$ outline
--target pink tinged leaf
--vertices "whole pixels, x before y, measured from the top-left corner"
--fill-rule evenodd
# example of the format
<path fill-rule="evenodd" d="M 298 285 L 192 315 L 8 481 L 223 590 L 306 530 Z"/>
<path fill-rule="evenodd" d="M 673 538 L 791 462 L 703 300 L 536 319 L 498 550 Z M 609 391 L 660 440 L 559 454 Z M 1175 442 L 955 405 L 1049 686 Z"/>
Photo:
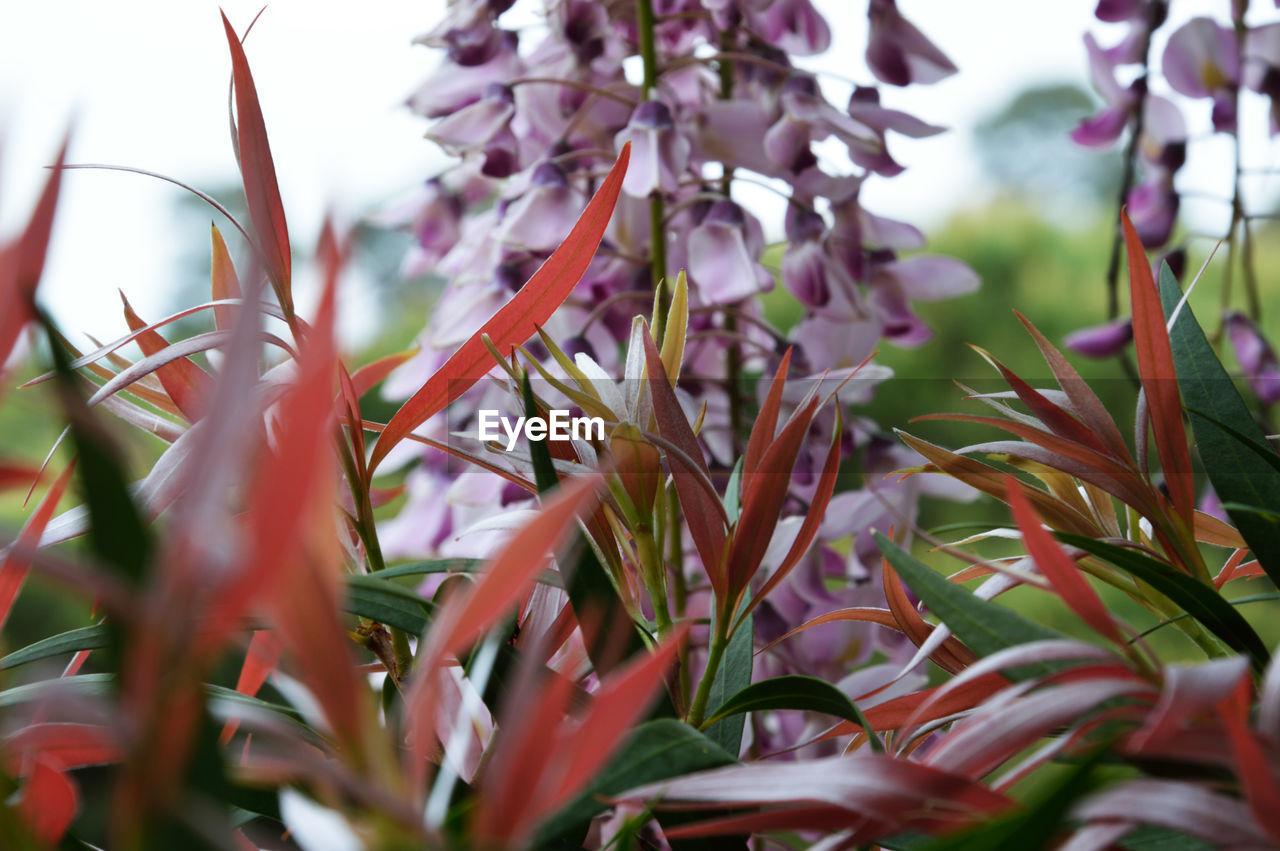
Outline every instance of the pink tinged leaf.
<path fill-rule="evenodd" d="M 24 231 L 14 242 L 0 250 L 0 367 L 7 361 L 21 331 L 32 315 L 36 286 L 42 274 L 59 194 L 68 139 L 65 139 L 40 197 Z"/>
<path fill-rule="evenodd" d="M 647 333 L 643 338 L 653 410 L 660 434 L 678 448 L 695 469 L 677 469 L 685 464 L 673 453 L 667 453 L 673 480 L 690 533 L 718 599 L 723 600 L 728 592 L 728 577 L 722 562 L 728 530 L 724 517 L 724 510 L 717 494 L 708 491 L 701 483 L 710 479 L 701 448 L 672 389 L 657 349 Z"/>
<path fill-rule="evenodd" d="M 1044 690 L 971 717 L 948 733 L 926 758 L 930 765 L 976 778 L 981 777 L 1055 729 L 1076 721 L 1106 701 L 1119 696 L 1137 696 L 1149 693 L 1150 685 L 1144 681 L 1127 678 L 1100 678 Z"/>
<path fill-rule="evenodd" d="M 1190 783 L 1169 780 L 1137 779 L 1115 785 L 1077 805 L 1070 815 L 1087 823 L 1114 821 L 1136 822 L 1166 827 L 1209 841 L 1216 847 L 1264 847 L 1269 843 L 1244 802 Z"/>
<path fill-rule="evenodd" d="M 1008 480 L 1008 490 L 1013 517 L 1022 533 L 1022 538 L 1030 556 L 1057 593 L 1074 612 L 1097 633 L 1120 646 L 1125 646 L 1126 641 L 1103 603 L 1076 564 L 1044 528 L 1016 478 L 1011 475 Z"/>
<path fill-rule="evenodd" d="M 369 466 L 371 473 L 399 441 L 466 391 L 493 368 L 492 358 L 483 340 L 487 335 L 502 353 L 507 354 L 534 334 L 566 299 L 588 267 L 603 236 L 619 194 L 631 149 L 625 145 L 616 163 L 562 244 L 519 291 L 450 357 L 448 361 L 396 412 L 374 447 Z"/>
<path fill-rule="evenodd" d="M 17 773 L 21 756 L 39 754 L 67 770 L 93 765 L 101 765 L 116 762 L 120 759 L 121 751 L 114 731 L 97 725 L 59 722 L 45 722 L 29 725 L 4 738 L 2 751 L 6 754 L 6 769 L 12 774 Z"/>
<path fill-rule="evenodd" d="M 1191 528 L 1195 502 L 1193 474 L 1183 421 L 1179 390 L 1163 309 L 1143 246 L 1127 215 L 1121 212 L 1128 260 L 1136 353 L 1143 387 L 1147 399 L 1159 457 L 1175 510 L 1187 528 Z"/>
<path fill-rule="evenodd" d="M 656 799 L 730 805 L 823 804 L 847 810 L 852 823 L 855 815 L 892 820 L 909 817 L 925 805 L 939 815 L 949 811 L 957 815 L 1000 812 L 1009 805 L 1008 799 L 966 778 L 928 766 L 884 755 L 869 754 L 806 760 L 761 762 L 701 772 L 633 789 L 617 797 L 621 800 L 646 801 Z"/>
<path fill-rule="evenodd" d="M 748 587 L 766 552 L 787 497 L 792 470 L 820 401 L 816 396 L 806 406 L 796 411 L 762 457 L 759 467 L 748 482 L 744 473 L 744 490 L 741 516 L 735 528 L 728 559 L 728 599 L 735 610 L 739 597 Z"/>
<path fill-rule="evenodd" d="M 65 834 L 79 807 L 79 797 L 76 785 L 61 768 L 56 760 L 37 758 L 27 774 L 17 805 L 17 810 L 22 820 L 39 842 L 50 847 L 55 846 Z"/>
<path fill-rule="evenodd" d="M 52 516 L 64 494 L 75 466 L 73 462 L 67 466 L 50 488 L 20 533 L 15 545 L 6 551 L 0 564 L 0 626 L 4 625 L 20 590 L 30 565 L 23 553 L 38 547 Z"/>
<path fill-rule="evenodd" d="M 237 136 L 239 157 L 246 198 L 257 239 L 257 245 L 286 316 L 293 316 L 291 288 L 291 254 L 287 225 L 262 112 L 248 61 L 240 41 L 224 13 L 223 22 L 232 60 L 237 119 Z"/>
<path fill-rule="evenodd" d="M 1164 673 L 1164 685 L 1157 704 L 1148 715 L 1145 725 L 1131 737 L 1127 746 L 1137 754 L 1150 750 L 1156 753 L 1165 744 L 1175 739 L 1192 719 L 1212 710 L 1214 706 L 1228 697 L 1233 689 L 1248 675 L 1249 667 L 1245 657 L 1232 657 L 1191 665 L 1168 665 Z"/>
<path fill-rule="evenodd" d="M 157 368 L 156 373 L 166 393 L 186 419 L 191 422 L 198 421 L 203 414 L 211 382 L 208 374 L 187 358 L 177 358 Z M 145 356 L 158 355 L 170 344 L 157 331 L 147 329 L 147 324 L 135 313 L 124 294 L 120 292 L 126 321 L 131 330 L 139 332 L 136 341 Z"/>
<path fill-rule="evenodd" d="M 793 348 L 788 347 L 781 360 L 751 431 L 744 459 L 743 470 L 744 477 L 755 473 L 769 445 L 773 442 L 776 432 L 780 407 L 788 373 L 789 364 Z"/>
<path fill-rule="evenodd" d="M 954 694 L 962 693 L 973 683 L 981 682 L 1010 669 L 1022 666 L 1053 661 L 1080 660 L 1106 661 L 1115 659 L 1114 654 L 1099 647 L 1075 640 L 1053 640 L 1032 642 L 1007 648 L 975 662 L 952 679 L 932 690 L 926 700 L 920 701 L 912 716 L 902 726 L 926 722 L 939 716 L 935 708 L 937 704 L 946 705 Z"/>
<path fill-rule="evenodd" d="M 1237 775 L 1243 787 L 1246 798 L 1255 817 L 1273 842 L 1280 842 L 1280 789 L 1263 741 L 1248 728 L 1249 702 L 1252 691 L 1252 683 L 1242 678 L 1233 694 L 1219 704 L 1218 710 L 1226 728 Z"/>
<path fill-rule="evenodd" d="M 797 536 L 780 564 L 753 598 L 747 611 L 754 609 L 795 567 L 810 549 L 817 535 L 834 491 L 839 467 L 842 429 L 838 419 L 818 484 L 803 522 Z"/>

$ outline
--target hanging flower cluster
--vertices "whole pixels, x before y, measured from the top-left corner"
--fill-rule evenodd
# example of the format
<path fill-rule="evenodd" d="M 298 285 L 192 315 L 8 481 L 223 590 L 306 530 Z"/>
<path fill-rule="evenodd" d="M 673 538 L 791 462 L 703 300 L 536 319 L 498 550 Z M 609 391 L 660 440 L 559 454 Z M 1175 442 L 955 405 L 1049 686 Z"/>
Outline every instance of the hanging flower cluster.
<path fill-rule="evenodd" d="M 444 53 L 443 62 L 408 100 L 413 111 L 432 121 L 426 134 L 458 162 L 426 183 L 402 220 L 417 238 L 405 263 L 406 275 L 432 271 L 447 281 L 421 340 L 422 352 L 393 375 L 384 392 L 402 398 L 416 390 L 452 349 L 516 292 L 567 233 L 603 174 L 627 144 L 631 152 L 621 198 L 600 250 L 570 298 L 545 327 L 546 339 L 597 377 L 627 374 L 620 354 L 636 315 L 652 312 L 659 341 L 677 272 L 688 272 L 687 339 L 679 395 L 692 420 L 697 418 L 713 476 L 726 476 L 742 452 L 756 400 L 747 398 L 745 376 L 773 373 L 790 346 L 789 370 L 778 377 L 847 379 L 883 340 L 914 347 L 932 336 L 911 303 L 946 298 L 976 289 L 974 272 L 954 258 L 916 254 L 925 243 L 919 229 L 869 212 L 860 201 L 862 185 L 903 171 L 889 150 L 891 133 L 921 139 L 943 130 L 881 103 L 880 87 L 933 83 L 955 72 L 952 62 L 887 0 L 870 1 L 866 70 L 845 103 L 831 102 L 818 78 L 795 63 L 830 47 L 830 25 L 808 0 L 641 0 L 606 4 L 581 0 L 549 0 L 541 7 L 542 26 L 510 29 L 511 0 L 456 0 L 441 23 L 417 40 Z M 481 555 L 494 536 L 462 533 L 496 511 L 520 508 L 525 495 L 494 478 L 466 475 L 429 450 L 408 477 L 409 503 L 383 534 L 388 556 Z M 786 612 L 763 607 L 761 621 L 793 625 L 831 600 L 810 597 L 838 577 L 856 597 L 878 587 L 878 560 L 860 543 L 851 559 L 817 546 L 804 584 L 788 591 Z M 845 523 L 824 523 L 823 541 L 859 536 L 891 506 L 906 519 L 914 512 L 915 487 L 899 493 L 850 492 L 837 498 Z M 801 448 L 784 515 L 800 510 L 814 486 L 833 427 L 824 418 Z M 758 299 L 780 280 L 805 310 L 788 334 L 773 328 Z M 474 393 L 422 427 L 419 432 L 442 441 L 470 428 L 482 399 Z M 766 184 L 787 198 L 783 221 L 762 221 L 734 189 L 744 181 Z M 847 418 L 839 442 L 845 454 L 877 444 L 875 424 Z M 849 654 L 847 634 L 839 645 L 813 652 L 800 670 Z M 889 371 L 870 364 L 857 374 L 862 396 Z M 781 252 L 766 255 L 766 233 L 784 238 Z M 783 407 L 797 411 L 803 393 L 788 394 Z M 546 357 L 549 343 L 535 341 L 529 352 Z M 706 581 L 707 570 L 694 558 L 689 569 Z M 827 162 L 833 141 L 842 166 Z M 556 362 L 550 374 L 569 377 Z M 840 399 L 858 395 L 849 384 Z"/>
<path fill-rule="evenodd" d="M 1193 136 L 1186 117 L 1198 114 L 1197 101 L 1207 107 L 1204 134 L 1193 138 L 1228 137 L 1234 146 L 1234 177 L 1229 193 L 1218 201 L 1230 210 L 1230 223 L 1224 238 L 1228 246 L 1226 275 L 1242 274 L 1252 322 L 1237 314 L 1226 320 L 1230 305 L 1224 302 L 1224 318 L 1243 370 L 1254 389 L 1267 383 L 1254 353 L 1271 349 L 1255 328 L 1259 306 L 1252 248 L 1251 220 L 1261 211 L 1251 209 L 1244 188 L 1249 170 L 1242 156 L 1240 111 L 1253 92 L 1269 100 L 1271 136 L 1280 131 L 1280 21 L 1275 18 L 1274 3 L 1232 2 L 1229 14 L 1220 18 L 1201 16 L 1173 24 L 1169 15 L 1179 7 L 1169 0 L 1100 0 L 1095 13 L 1099 21 L 1124 25 L 1125 33 L 1114 45 L 1103 47 L 1092 33 L 1084 36 L 1092 82 L 1105 101 L 1101 111 L 1081 122 L 1071 136 L 1079 145 L 1108 148 L 1128 133 L 1125 176 L 1119 196 L 1147 250 L 1169 249 L 1177 222 L 1182 196 L 1175 183 L 1188 158 L 1188 145 Z M 1117 317 L 1118 234 L 1109 273 L 1111 322 L 1070 335 L 1065 343 L 1076 352 L 1091 357 L 1108 357 L 1123 351 L 1133 336 L 1128 321 Z M 1152 46 L 1156 32 L 1166 36 L 1158 56 Z M 1174 257 L 1165 257 L 1176 268 Z"/>

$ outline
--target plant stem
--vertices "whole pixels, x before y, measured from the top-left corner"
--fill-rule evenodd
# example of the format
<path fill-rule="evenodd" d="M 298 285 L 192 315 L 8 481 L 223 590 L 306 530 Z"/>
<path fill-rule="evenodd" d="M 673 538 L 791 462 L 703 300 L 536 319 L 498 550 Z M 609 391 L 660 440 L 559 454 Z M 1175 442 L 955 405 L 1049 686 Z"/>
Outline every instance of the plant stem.
<path fill-rule="evenodd" d="M 1163 22 L 1166 11 L 1165 2 L 1153 2 L 1150 7 L 1148 21 L 1141 52 L 1143 65 L 1140 77 L 1133 83 L 1138 95 L 1130 137 L 1127 143 L 1122 164 L 1123 171 L 1117 201 L 1117 211 L 1123 210 L 1136 175 L 1136 160 L 1144 125 L 1148 70 L 1150 66 L 1150 47 L 1154 30 Z M 1121 231 L 1117 220 L 1107 270 L 1108 320 L 1119 317 L 1120 302 L 1119 295 L 1119 270 L 1122 242 Z"/>
<path fill-rule="evenodd" d="M 660 189 L 655 188 L 649 197 L 649 207 L 651 235 L 651 252 L 650 265 L 653 288 L 658 295 L 658 310 L 654 320 L 654 336 L 660 346 L 665 333 L 666 314 L 670 303 L 670 287 L 667 281 L 665 236 L 665 219 L 664 200 Z M 637 25 L 639 48 L 643 69 L 643 96 L 646 101 L 653 99 L 657 87 L 658 67 L 655 42 L 655 22 L 652 0 L 637 0 Z"/>
<path fill-rule="evenodd" d="M 669 608 L 666 570 L 661 551 L 649 526 L 645 525 L 635 528 L 634 537 L 643 580 L 650 594 L 654 610 L 654 616 L 659 638 L 664 638 L 670 633 L 672 625 Z"/>
<path fill-rule="evenodd" d="M 1253 250 L 1251 230 L 1244 209 L 1242 186 L 1243 165 L 1240 133 L 1238 125 L 1232 137 L 1235 166 L 1234 171 L 1233 192 L 1231 201 L 1232 219 L 1229 230 L 1227 276 L 1224 286 L 1224 314 L 1231 291 L 1230 283 L 1238 241 L 1241 251 L 1241 266 L 1250 316 L 1254 322 L 1260 322 L 1261 308 L 1255 270 L 1253 264 Z M 1245 61 L 1245 43 L 1249 32 L 1244 20 L 1244 2 L 1233 2 L 1233 24 L 1236 46 L 1237 61 L 1242 68 Z M 1238 123 L 1240 114 L 1242 88 L 1238 85 L 1234 94 L 1236 117 Z"/>
<path fill-rule="evenodd" d="M 728 643 L 729 623 L 731 611 L 727 606 L 722 606 L 713 626 L 709 647 L 707 663 L 686 719 L 687 723 L 696 728 L 701 728 L 705 717 L 711 689 L 716 677 Z"/>

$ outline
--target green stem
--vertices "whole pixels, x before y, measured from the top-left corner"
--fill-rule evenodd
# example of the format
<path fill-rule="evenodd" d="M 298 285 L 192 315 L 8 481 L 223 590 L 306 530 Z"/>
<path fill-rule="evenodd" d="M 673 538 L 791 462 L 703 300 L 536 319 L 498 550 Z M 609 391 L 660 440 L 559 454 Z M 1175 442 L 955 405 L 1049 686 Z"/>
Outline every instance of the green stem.
<path fill-rule="evenodd" d="M 646 525 L 635 528 L 634 536 L 643 579 L 652 601 L 659 639 L 664 638 L 670 633 L 672 626 L 669 608 L 666 571 L 661 551 L 649 527 Z"/>
<path fill-rule="evenodd" d="M 687 723 L 697 728 L 701 727 L 705 718 L 711 690 L 728 644 L 729 623 L 730 611 L 726 608 L 718 615 L 714 625 L 710 641 L 706 668 L 700 681 L 687 717 Z"/>
<path fill-rule="evenodd" d="M 656 189 L 650 194 L 649 205 L 651 236 L 651 276 L 653 288 L 658 295 L 658 310 L 654 320 L 654 336 L 660 346 L 664 337 L 666 315 L 671 299 L 670 286 L 667 279 L 665 235 L 664 221 L 665 217 L 664 200 L 660 191 Z M 637 0 L 637 25 L 639 48 L 643 69 L 643 100 L 651 100 L 657 87 L 658 67 L 655 40 L 655 19 L 652 0 Z"/>

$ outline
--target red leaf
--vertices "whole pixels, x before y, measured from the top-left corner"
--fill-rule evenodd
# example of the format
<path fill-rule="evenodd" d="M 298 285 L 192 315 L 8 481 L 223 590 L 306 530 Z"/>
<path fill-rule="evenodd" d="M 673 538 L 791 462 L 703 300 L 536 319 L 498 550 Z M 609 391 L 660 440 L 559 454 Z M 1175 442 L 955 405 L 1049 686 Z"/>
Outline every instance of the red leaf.
<path fill-rule="evenodd" d="M 59 767 L 44 759 L 36 759 L 25 781 L 17 807 L 23 821 L 40 842 L 51 847 L 57 844 L 65 834 L 78 809 L 79 797 L 76 786 Z"/>
<path fill-rule="evenodd" d="M 846 810 L 850 827 L 864 817 L 880 820 L 917 823 L 923 810 L 933 817 L 964 817 L 1001 811 L 1009 805 L 1008 799 L 964 777 L 907 760 L 879 754 L 803 760 L 758 762 L 701 772 L 636 788 L 619 797 L 623 800 L 646 801 L 661 797 L 664 801 L 735 805 L 799 805 L 799 818 L 788 823 L 774 823 L 774 827 L 806 828 L 803 819 L 812 814 L 813 805 L 825 805 Z"/>
<path fill-rule="evenodd" d="M 1128 259 L 1135 348 L 1142 385 L 1148 402 L 1159 457 L 1175 510 L 1187 528 L 1192 528 L 1192 513 L 1195 505 L 1193 473 L 1184 425 L 1176 372 L 1163 309 L 1143 246 L 1126 213 L 1121 214 Z"/>
<path fill-rule="evenodd" d="M 1094 392 L 1065 358 L 1022 314 L 1014 311 L 1019 320 L 1031 335 L 1059 385 L 1067 395 L 1074 408 L 1074 412 L 1106 445 L 1114 456 L 1121 459 L 1130 459 L 1129 450 L 1114 420 Z"/>
<path fill-rule="evenodd" d="M 1046 428 L 1063 438 L 1088 447 L 1104 455 L 1111 455 L 1122 461 L 1127 458 L 1127 451 L 1118 455 L 1101 438 L 1095 431 L 1055 404 L 1000 362 L 983 352 L 997 368 L 1018 397 Z"/>
<path fill-rule="evenodd" d="M 211 226 L 212 255 L 211 266 L 211 297 L 213 301 L 218 301 L 243 298 L 237 274 L 223 237 L 216 226 Z M 215 320 L 215 327 L 221 330 L 230 330 L 233 325 L 234 308 L 223 306 L 214 308 Z"/>
<path fill-rule="evenodd" d="M 384 379 L 395 369 L 406 362 L 416 354 L 416 350 L 412 349 L 383 357 L 358 369 L 351 374 L 352 382 L 358 396 L 362 396 Z"/>
<path fill-rule="evenodd" d="M 249 646 L 235 687 L 236 691 L 249 696 L 255 696 L 271 672 L 279 662 L 284 646 L 279 636 L 270 630 L 255 630 Z M 238 726 L 238 719 L 231 719 L 226 722 L 219 742 L 224 745 L 230 740 Z"/>
<path fill-rule="evenodd" d="M 837 419 L 827 457 L 808 511 L 795 540 L 783 560 L 752 600 L 746 612 L 753 610 L 794 568 L 810 549 L 819 529 L 835 487 L 839 465 L 842 427 Z"/>
<path fill-rule="evenodd" d="M 772 383 L 752 428 L 743 463 L 743 486 L 745 491 L 747 478 L 757 470 L 767 448 L 772 442 L 775 436 L 783 391 L 788 371 L 792 348 L 788 347 L 780 362 Z"/>
<path fill-rule="evenodd" d="M 421 789 L 429 755 L 434 742 L 434 679 L 447 657 L 474 641 L 507 614 L 524 595 L 554 548 L 569 532 L 579 514 L 585 512 L 596 499 L 601 476 L 594 474 L 564 482 L 533 519 L 515 533 L 474 584 L 454 593 L 438 612 L 417 656 L 416 671 L 405 696 L 408 739 L 412 752 L 410 766 L 414 788 Z"/>
<path fill-rule="evenodd" d="M 56 209 L 68 140 L 64 141 L 39 200 L 23 233 L 16 241 L 0 251 L 0 367 L 7 361 L 19 334 L 32 315 L 36 287 L 42 273 Z"/>
<path fill-rule="evenodd" d="M 664 686 L 664 678 L 688 634 L 689 624 L 682 624 L 653 653 L 644 655 L 609 675 L 596 693 L 586 716 L 575 733 L 565 742 L 561 753 L 566 767 L 549 804 L 546 814 L 566 803 L 585 786 L 623 741 L 627 732 L 649 707 L 655 695 Z"/>
<path fill-rule="evenodd" d="M 534 334 L 537 327 L 543 325 L 570 294 L 589 265 L 602 238 L 618 197 L 630 154 L 630 145 L 625 145 L 617 161 L 565 240 L 521 289 L 454 353 L 450 358 L 395 414 L 375 446 L 369 464 L 371 473 L 399 441 L 466 391 L 493 368 L 492 358 L 482 339 L 487 335 L 504 356 Z"/>
<path fill-rule="evenodd" d="M 166 393 L 189 422 L 198 421 L 203 413 L 211 383 L 209 375 L 186 357 L 175 359 L 157 368 L 156 373 Z M 148 329 L 147 324 L 134 311 L 121 290 L 120 295 L 122 299 L 126 321 L 131 330 L 139 332 L 135 340 L 146 357 L 157 355 L 169 346 L 169 342 L 156 331 Z"/>
<path fill-rule="evenodd" d="M 724 519 L 724 510 L 717 494 L 709 490 L 710 477 L 701 448 L 671 387 L 659 354 L 649 335 L 645 334 L 644 339 L 648 380 L 655 418 L 660 434 L 679 449 L 684 459 L 670 452 L 666 452 L 672 477 L 690 533 L 718 599 L 726 599 L 728 580 L 722 561 L 728 529 Z M 696 466 L 688 470 L 684 458 Z"/>
<path fill-rule="evenodd" d="M 112 730 L 91 724 L 43 722 L 29 725 L 6 737 L 3 745 L 7 770 L 16 774 L 20 756 L 39 754 L 55 762 L 66 770 L 92 765 L 99 765 L 117 762 L 122 754 Z"/>
<path fill-rule="evenodd" d="M 45 529 L 64 494 L 74 468 L 74 461 L 66 468 L 50 488 L 24 527 L 16 542 L 16 546 L 10 547 L 0 566 L 0 626 L 4 625 L 20 590 L 29 567 L 29 559 L 23 557 L 20 553 L 32 551 L 38 546 Z"/>
<path fill-rule="evenodd" d="M 796 411 L 764 454 L 749 484 L 745 478 L 741 517 L 735 527 L 728 560 L 728 599 L 731 610 L 736 610 L 738 596 L 747 589 L 766 552 L 787 497 L 791 473 L 820 401 L 815 395 L 805 407 Z"/>
<path fill-rule="evenodd" d="M 1013 517 L 1020 530 L 1029 555 L 1067 605 L 1096 632 L 1123 647 L 1127 643 L 1097 594 L 1087 581 L 1076 564 L 1042 526 L 1016 477 L 1009 475 L 1008 480 L 1008 495 Z"/>
<path fill-rule="evenodd" d="M 439 613 L 429 634 L 429 645 L 432 651 L 425 658 L 442 659 L 474 641 L 501 618 L 527 590 L 555 547 L 573 528 L 578 515 L 584 512 L 596 499 L 601 477 L 595 474 L 562 483 L 558 493 L 544 505 L 537 515 L 511 538 L 475 583 L 450 599 Z"/>
<path fill-rule="evenodd" d="M 1252 683 L 1243 676 L 1233 694 L 1219 704 L 1218 711 L 1225 725 L 1238 776 L 1253 814 L 1273 842 L 1280 842 L 1280 791 L 1273 768 L 1267 756 L 1267 745 L 1247 727 Z"/>
<path fill-rule="evenodd" d="M 284 313 L 291 318 L 293 314 L 291 287 L 291 253 L 287 225 L 262 112 L 248 61 L 238 37 L 224 12 L 222 18 L 231 55 L 236 103 L 238 148 L 246 199 L 257 238 L 258 247 Z"/>

